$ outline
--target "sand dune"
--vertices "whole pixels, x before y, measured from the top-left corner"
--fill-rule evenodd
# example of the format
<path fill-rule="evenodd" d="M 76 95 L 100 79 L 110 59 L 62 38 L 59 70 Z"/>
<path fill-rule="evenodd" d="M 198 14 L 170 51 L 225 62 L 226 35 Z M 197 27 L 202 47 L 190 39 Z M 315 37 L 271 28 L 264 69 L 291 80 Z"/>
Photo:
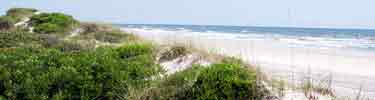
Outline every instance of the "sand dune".
<path fill-rule="evenodd" d="M 318 80 L 315 82 L 323 81 L 330 77 L 332 80 L 331 84 L 334 92 L 339 96 L 348 96 L 355 97 L 358 93 L 360 86 L 363 87 L 361 95 L 365 95 L 369 98 L 374 98 L 375 94 L 375 73 L 372 71 L 375 71 L 375 52 L 371 51 L 361 51 L 346 49 L 315 48 L 299 47 L 290 46 L 287 42 L 276 39 L 253 39 L 239 38 L 235 39 L 231 38 L 227 38 L 219 35 L 217 36 L 210 34 L 206 34 L 190 32 L 173 32 L 152 30 L 134 29 L 124 29 L 125 31 L 129 31 L 148 39 L 153 40 L 159 43 L 168 43 L 175 42 L 193 46 L 206 51 L 226 55 L 239 57 L 251 64 L 257 65 L 267 74 L 274 77 L 279 77 L 282 79 L 292 81 L 297 81 L 308 73 L 312 78 Z M 293 73 L 293 79 L 291 79 L 291 73 Z"/>

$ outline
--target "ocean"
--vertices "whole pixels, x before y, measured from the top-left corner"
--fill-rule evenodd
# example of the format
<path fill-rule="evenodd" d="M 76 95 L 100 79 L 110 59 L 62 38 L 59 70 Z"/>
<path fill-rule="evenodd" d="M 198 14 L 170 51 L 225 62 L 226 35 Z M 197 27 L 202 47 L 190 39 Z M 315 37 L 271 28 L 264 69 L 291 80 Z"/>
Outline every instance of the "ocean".
<path fill-rule="evenodd" d="M 189 32 L 203 34 L 206 36 L 212 35 L 217 37 L 218 36 L 223 36 L 220 38 L 245 39 L 269 39 L 278 40 L 289 43 L 291 47 L 301 47 L 324 48 L 334 48 L 347 49 L 366 50 L 375 51 L 375 30 L 365 29 L 340 29 L 318 28 L 305 28 L 283 27 L 263 27 L 241 26 L 221 26 L 199 25 L 168 25 L 146 24 L 117 24 L 118 26 L 128 28 L 134 28 L 148 30 L 153 30 L 175 32 Z"/>

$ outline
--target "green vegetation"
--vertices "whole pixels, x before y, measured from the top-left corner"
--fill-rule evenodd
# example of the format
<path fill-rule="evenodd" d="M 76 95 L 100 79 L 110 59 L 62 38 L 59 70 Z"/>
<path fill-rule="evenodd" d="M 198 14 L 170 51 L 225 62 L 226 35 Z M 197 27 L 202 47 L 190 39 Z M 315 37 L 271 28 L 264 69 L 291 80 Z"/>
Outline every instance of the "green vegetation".
<path fill-rule="evenodd" d="M 61 51 L 76 51 L 91 50 L 96 46 L 94 45 L 96 44 L 85 41 L 79 41 L 81 42 L 71 40 L 71 41 L 64 40 L 60 39 L 58 35 L 48 34 L 40 34 L 25 32 L 20 31 L 16 31 L 14 32 L 0 32 L 0 48 L 23 48 L 27 47 L 36 48 L 53 48 L 57 49 Z"/>
<path fill-rule="evenodd" d="M 0 48 L 4 48 L 19 47 L 33 47 L 40 46 L 42 42 L 39 38 L 39 36 L 35 34 L 26 32 L 0 32 Z"/>
<path fill-rule="evenodd" d="M 227 99 L 236 100 L 250 99 L 254 100 L 257 99 L 261 99 L 261 93 L 258 93 L 256 81 L 256 77 L 255 72 L 244 69 L 246 68 L 241 68 L 241 66 L 237 64 L 226 63 L 222 63 L 220 64 L 216 64 L 206 69 L 201 72 L 201 75 L 198 76 L 197 80 L 193 86 L 191 92 L 192 92 L 190 97 L 195 99 L 204 100 L 210 99 L 211 100 L 213 99 L 218 100 L 229 100 Z"/>
<path fill-rule="evenodd" d="M 12 8 L 8 10 L 6 14 L 6 16 L 12 17 L 16 22 L 20 21 L 25 18 L 27 18 L 33 16 L 34 13 L 38 11 L 36 9 L 24 8 Z"/>
<path fill-rule="evenodd" d="M 117 28 L 111 27 L 110 25 L 104 24 L 85 23 L 81 23 L 80 26 L 83 32 L 78 36 L 74 38 L 84 40 L 95 40 L 100 42 L 109 43 L 120 43 L 132 41 L 137 39 L 135 36 L 124 32 Z"/>
<path fill-rule="evenodd" d="M 193 85 L 195 84 L 197 78 L 200 74 L 203 69 L 204 71 L 204 67 L 197 65 L 193 65 L 193 66 L 189 68 L 179 72 L 175 73 L 164 78 L 159 80 L 159 82 L 147 89 L 142 91 L 146 91 L 144 92 L 138 93 L 130 99 L 137 100 L 180 100 L 178 99 L 187 100 L 192 100 L 194 99 L 189 97 L 191 93 L 189 90 L 191 90 Z"/>
<path fill-rule="evenodd" d="M 5 49 L 1 49 L 0 56 L 0 67 L 0 89 L 0 96 L 10 99 L 28 99 L 37 100 L 58 98 L 63 99 L 127 99 L 126 95 L 129 87 L 136 87 L 140 89 L 148 86 L 153 80 L 146 79 L 162 72 L 161 68 L 155 63 L 153 61 L 152 51 L 150 45 L 132 44 L 116 48 L 107 47 L 99 48 L 94 51 L 84 52 L 64 52 L 54 49 L 31 49 L 25 48 Z M 140 50 L 141 52 L 134 53 L 128 52 L 128 50 L 135 51 Z"/>
<path fill-rule="evenodd" d="M 257 76 L 254 70 L 248 69 L 247 66 L 237 59 L 229 58 L 209 66 L 192 65 L 192 67 L 170 75 L 166 75 L 156 59 L 159 51 L 160 47 L 146 43 L 135 36 L 124 32 L 116 28 L 106 25 L 87 23 L 80 23 L 68 15 L 57 13 L 44 13 L 31 16 L 31 24 L 35 29 L 33 33 L 27 32 L 24 30 L 15 30 L 11 29 L 15 18 L 9 16 L 20 16 L 24 14 L 28 15 L 27 11 L 32 12 L 36 12 L 34 10 L 20 9 L 13 11 L 8 11 L 9 15 L 0 20 L 0 25 L 4 31 L 0 33 L 0 100 L 4 99 L 17 100 L 47 100 L 51 99 L 58 100 L 93 100 L 163 100 L 186 99 L 190 100 L 201 99 L 213 99 L 218 100 L 227 99 L 232 100 L 237 99 L 258 100 L 267 93 L 261 85 L 257 84 Z M 189 54 L 191 52 L 182 46 L 173 46 L 161 54 L 161 60 L 168 61 Z M 83 29 L 74 35 L 68 33 L 78 29 Z M 97 45 L 101 43 L 106 43 L 110 45 Z M 6 24 L 1 24 L 3 19 Z"/>
<path fill-rule="evenodd" d="M 120 33 L 114 32 L 104 32 L 102 33 L 96 33 L 92 34 L 95 39 L 102 42 L 118 43 L 120 43 L 124 41 L 124 40 L 128 40 L 129 37 L 130 39 L 130 35 L 121 33 L 119 32 Z"/>
<path fill-rule="evenodd" d="M 127 33 L 114 31 L 110 31 L 106 32 L 96 32 L 80 34 L 79 36 L 73 38 L 80 40 L 94 40 L 105 43 L 120 43 L 129 41 L 134 40 L 135 40 L 135 37 Z"/>
<path fill-rule="evenodd" d="M 86 41 L 77 41 L 73 40 L 69 41 L 65 40 L 58 40 L 56 44 L 52 44 L 51 43 L 50 48 L 55 48 L 65 52 L 69 52 L 86 51 L 95 50 L 95 46 L 96 44 L 92 42 Z M 44 46 L 46 46 L 45 44 Z"/>
<path fill-rule="evenodd" d="M 15 22 L 16 24 L 16 19 L 15 21 L 12 17 L 6 16 L 0 16 L 0 31 L 9 30 L 13 29 L 14 27 Z"/>
<path fill-rule="evenodd" d="M 38 33 L 48 33 L 46 34 L 53 33 L 66 33 L 71 31 L 77 26 L 78 22 L 71 16 L 60 13 L 44 13 L 36 15 L 35 15 L 31 17 L 31 25 L 35 28 L 34 31 Z"/>
<path fill-rule="evenodd" d="M 117 28 L 115 28 L 111 25 L 102 23 L 90 23 L 84 22 L 86 23 L 81 23 L 80 26 L 84 31 L 83 33 L 88 33 L 103 32 L 121 32 L 121 30 Z"/>
<path fill-rule="evenodd" d="M 151 89 L 146 93 L 142 95 L 141 99 L 145 99 L 150 98 L 154 100 L 163 100 L 167 99 L 180 100 L 178 99 L 185 100 L 260 100 L 264 96 L 268 94 L 262 85 L 257 84 L 257 76 L 254 70 L 249 69 L 243 64 L 238 60 L 231 58 L 227 58 L 219 63 L 206 67 L 195 65 L 192 67 L 184 70 L 171 75 L 162 80 L 157 86 Z"/>

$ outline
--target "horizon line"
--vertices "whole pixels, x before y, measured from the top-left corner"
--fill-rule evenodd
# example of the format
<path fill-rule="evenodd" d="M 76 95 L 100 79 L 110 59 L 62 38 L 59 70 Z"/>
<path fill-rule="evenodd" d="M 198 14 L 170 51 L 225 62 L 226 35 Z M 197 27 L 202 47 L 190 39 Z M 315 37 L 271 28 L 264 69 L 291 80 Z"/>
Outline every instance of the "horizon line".
<path fill-rule="evenodd" d="M 293 28 L 310 29 L 328 29 L 345 30 L 375 30 L 375 28 L 352 28 L 336 27 L 311 27 L 295 26 L 276 26 L 268 25 L 270 26 L 262 25 L 226 25 L 210 24 L 158 24 L 152 23 L 148 24 L 142 23 L 113 23 L 111 24 L 118 25 L 170 25 L 187 26 L 227 26 L 232 27 L 230 26 L 235 27 L 252 27 L 269 28 Z"/>

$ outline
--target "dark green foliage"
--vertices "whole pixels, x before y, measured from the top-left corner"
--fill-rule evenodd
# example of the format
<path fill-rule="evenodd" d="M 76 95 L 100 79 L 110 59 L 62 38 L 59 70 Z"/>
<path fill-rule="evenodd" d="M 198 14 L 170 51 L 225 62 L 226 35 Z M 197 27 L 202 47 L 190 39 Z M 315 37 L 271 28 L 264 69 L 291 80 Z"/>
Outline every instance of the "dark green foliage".
<path fill-rule="evenodd" d="M 11 17 L 7 16 L 0 16 L 0 31 L 2 31 L 9 30 L 14 28 L 14 24 L 16 23 L 16 20 Z"/>
<path fill-rule="evenodd" d="M 140 87 L 145 87 L 144 84 L 138 84 L 140 83 L 144 83 L 145 80 L 142 79 L 149 78 L 146 80 L 150 80 L 152 76 L 160 74 L 160 72 L 164 72 L 160 69 L 162 68 L 155 64 L 155 58 L 153 48 L 151 45 L 147 44 L 129 44 L 126 46 L 115 49 L 117 54 L 117 57 L 124 60 L 126 65 L 128 66 L 132 66 L 125 69 L 126 70 L 130 72 L 129 74 L 129 78 L 133 80 L 129 82 L 133 84 L 133 86 Z"/>
<path fill-rule="evenodd" d="M 206 67 L 194 65 L 193 67 L 171 75 L 167 77 L 160 83 L 158 87 L 150 90 L 147 94 L 143 95 L 142 99 L 155 100 L 163 100 L 167 99 L 178 100 L 242 100 L 261 100 L 261 98 L 267 94 L 263 86 L 257 83 L 256 75 L 255 71 L 248 69 L 240 60 L 232 58 L 226 58 L 220 63 L 216 64 Z"/>
<path fill-rule="evenodd" d="M 39 44 L 43 41 L 40 40 L 38 35 L 32 33 L 24 32 L 0 32 L 0 48 L 18 47 L 25 47 L 25 46 L 29 47 L 33 47 L 42 46 Z"/>
<path fill-rule="evenodd" d="M 238 64 L 232 63 L 223 63 L 221 64 L 215 64 L 201 72 L 192 88 L 193 89 L 189 91 L 191 96 L 187 97 L 202 100 L 206 100 L 210 99 L 211 100 L 258 100 L 262 97 L 257 97 L 262 94 L 257 94 L 257 92 L 256 75 L 254 71 L 251 71 Z"/>
<path fill-rule="evenodd" d="M 24 18 L 30 17 L 36 12 L 38 11 L 36 9 L 26 8 L 12 8 L 8 10 L 6 14 L 6 15 L 11 17 L 15 19 L 16 22 L 20 21 Z"/>
<path fill-rule="evenodd" d="M 59 13 L 43 13 L 41 14 L 32 16 L 31 19 L 31 25 L 35 28 L 34 31 L 38 33 L 66 33 L 72 31 L 73 29 L 78 23 L 72 16 L 67 15 Z"/>
<path fill-rule="evenodd" d="M 191 90 L 192 86 L 195 82 L 197 77 L 200 75 L 201 71 L 205 69 L 203 66 L 196 65 L 192 66 L 192 67 L 176 73 L 166 77 L 166 78 L 161 81 L 157 87 L 150 90 L 149 91 L 149 92 L 141 97 L 142 99 L 153 100 L 170 100 L 187 99 L 188 96 L 190 96 L 187 91 Z"/>
<path fill-rule="evenodd" d="M 172 47 L 161 54 L 160 61 L 167 61 L 172 60 L 179 57 L 184 56 L 190 52 L 185 48 L 187 47 L 179 46 L 174 46 Z"/>
<path fill-rule="evenodd" d="M 45 23 L 35 26 L 34 31 L 40 33 L 48 33 L 63 32 L 64 30 L 65 29 L 58 26 L 59 25 L 49 23 Z"/>
<path fill-rule="evenodd" d="M 130 45 L 117 48 L 113 48 L 107 47 L 99 48 L 94 51 L 78 52 L 61 52 L 60 50 L 50 49 L 30 49 L 24 48 L 4 49 L 0 49 L 0 77 L 0 96 L 10 99 L 26 99 L 39 100 L 56 98 L 65 99 L 85 99 L 126 99 L 129 87 L 140 89 L 149 85 L 153 80 L 148 79 L 152 76 L 158 75 L 161 70 L 159 66 L 153 62 L 153 56 L 148 52 L 142 52 L 144 51 L 152 51 L 150 50 L 143 50 L 151 48 L 146 45 L 137 44 L 135 45 Z M 128 58 L 122 58 L 123 50 L 137 51 L 141 49 L 143 51 L 129 55 Z"/>
<path fill-rule="evenodd" d="M 153 53 L 153 49 L 151 45 L 142 45 L 136 44 L 132 44 L 130 45 L 125 48 L 123 48 L 121 47 L 116 50 L 118 51 L 121 58 L 126 59 L 134 57 L 137 55 L 148 54 L 146 55 L 151 55 Z"/>
<path fill-rule="evenodd" d="M 182 71 L 176 73 L 169 76 L 168 77 L 165 81 L 164 84 L 167 85 L 186 87 L 190 86 L 194 84 L 199 74 L 200 76 L 201 71 L 205 69 L 205 67 L 197 65 L 193 65 L 193 66 Z"/>

